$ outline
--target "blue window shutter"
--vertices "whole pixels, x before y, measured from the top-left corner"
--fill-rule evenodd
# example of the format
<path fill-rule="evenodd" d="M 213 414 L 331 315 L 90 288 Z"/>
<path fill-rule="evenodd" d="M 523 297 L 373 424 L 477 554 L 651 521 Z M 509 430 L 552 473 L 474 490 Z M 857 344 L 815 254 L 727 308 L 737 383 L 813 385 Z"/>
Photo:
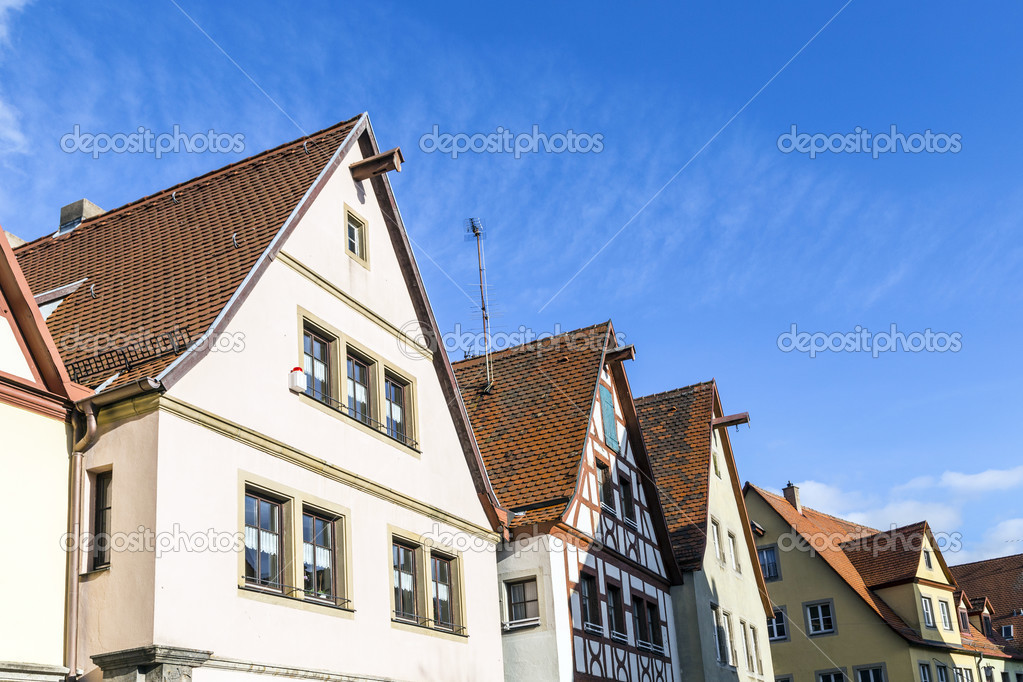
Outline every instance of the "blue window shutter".
<path fill-rule="evenodd" d="M 604 385 L 599 386 L 600 394 L 602 418 L 603 422 L 604 434 L 606 444 L 617 453 L 620 447 L 618 441 L 613 399 L 611 393 Z"/>

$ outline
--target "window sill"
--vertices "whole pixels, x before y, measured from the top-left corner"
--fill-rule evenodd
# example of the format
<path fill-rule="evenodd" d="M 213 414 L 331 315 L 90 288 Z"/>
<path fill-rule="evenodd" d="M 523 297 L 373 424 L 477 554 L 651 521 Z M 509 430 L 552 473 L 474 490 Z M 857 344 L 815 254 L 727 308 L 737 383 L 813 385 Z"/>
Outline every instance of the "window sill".
<path fill-rule="evenodd" d="M 79 576 L 81 580 L 88 580 L 92 579 L 96 576 L 108 572 L 111 568 L 110 564 L 97 568 L 94 568 L 87 571 L 81 573 Z"/>
<path fill-rule="evenodd" d="M 432 625 L 419 623 L 414 620 L 392 617 L 391 622 L 394 628 L 420 633 L 425 635 L 434 636 L 454 641 L 465 642 L 469 639 L 469 635 L 463 628 L 458 628 L 463 631 L 453 631 L 448 629 L 436 627 Z"/>
<path fill-rule="evenodd" d="M 417 457 L 421 456 L 422 452 L 419 448 L 419 443 L 411 438 L 401 439 L 390 436 L 383 430 L 369 423 L 348 414 L 346 409 L 340 408 L 317 399 L 305 393 L 295 393 L 302 402 L 319 409 L 328 415 L 333 416 L 354 426 L 360 430 L 382 441 L 413 453 Z"/>
<path fill-rule="evenodd" d="M 350 617 L 354 615 L 355 609 L 350 606 L 340 606 L 326 601 L 313 598 L 305 598 L 288 595 L 279 590 L 275 590 L 271 588 L 264 588 L 254 585 L 240 584 L 237 589 L 245 596 L 261 601 L 271 603 L 284 602 L 280 605 L 317 610 L 323 609 L 338 612 L 342 615 L 346 614 Z"/>

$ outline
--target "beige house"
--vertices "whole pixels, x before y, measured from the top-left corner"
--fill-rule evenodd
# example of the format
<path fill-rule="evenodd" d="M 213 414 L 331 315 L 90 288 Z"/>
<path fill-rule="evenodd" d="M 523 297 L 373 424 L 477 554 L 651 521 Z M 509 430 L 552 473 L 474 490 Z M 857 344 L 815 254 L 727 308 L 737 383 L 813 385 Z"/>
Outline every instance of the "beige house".
<path fill-rule="evenodd" d="M 750 517 L 760 529 L 757 539 L 775 613 L 769 627 L 776 682 L 1023 682 L 1023 658 L 987 627 L 984 614 L 991 615 L 982 595 L 965 599 L 926 522 L 880 532 L 801 505 L 798 487 L 788 484 L 782 496 L 746 483 L 744 492 Z"/>
<path fill-rule="evenodd" d="M 68 529 L 69 446 L 74 437 L 69 423 L 72 401 L 89 393 L 86 388 L 71 383 L 37 305 L 14 256 L 7 234 L 0 228 L 0 447 L 0 488 L 7 520 L 0 529 L 0 545 L 25 559 L 0 561 L 0 585 L 4 586 L 0 604 L 0 682 L 56 682 L 68 674 L 64 653 L 64 614 L 66 591 L 66 555 L 60 544 Z"/>
<path fill-rule="evenodd" d="M 81 201 L 63 211 L 59 231 L 15 250 L 33 292 L 55 292 L 47 322 L 73 378 L 96 391 L 76 407 L 85 421 L 82 476 L 71 478 L 83 501 L 71 510 L 82 526 L 72 571 L 66 666 L 82 669 L 87 680 L 192 679 L 196 682 L 238 682 L 274 678 L 329 680 L 500 680 L 502 651 L 494 552 L 504 525 L 468 424 L 387 176 L 400 169 L 401 151 L 380 152 L 366 114 L 109 211 Z M 41 646 L 33 658 L 59 664 L 61 650 Z"/>
<path fill-rule="evenodd" d="M 671 538 L 671 547 L 684 579 L 671 589 L 681 679 L 696 682 L 774 680 L 772 657 L 767 638 L 767 622 L 772 613 L 743 496 L 727 427 L 749 422 L 746 413 L 728 415 L 723 412 L 716 382 L 711 381 L 639 398 L 636 403 Z"/>

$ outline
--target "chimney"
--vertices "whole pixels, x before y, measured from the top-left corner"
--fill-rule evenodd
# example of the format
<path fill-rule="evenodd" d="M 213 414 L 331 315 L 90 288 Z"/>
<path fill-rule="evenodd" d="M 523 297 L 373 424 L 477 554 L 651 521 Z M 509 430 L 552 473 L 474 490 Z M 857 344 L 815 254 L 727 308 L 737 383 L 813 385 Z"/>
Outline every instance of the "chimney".
<path fill-rule="evenodd" d="M 798 513 L 802 514 L 802 509 L 799 497 L 799 488 L 793 485 L 791 481 L 789 481 L 787 486 L 783 490 L 784 497 L 795 509 Z"/>
<path fill-rule="evenodd" d="M 6 237 L 8 242 L 12 249 L 17 248 L 27 243 L 26 241 L 9 232 L 5 232 Z"/>
<path fill-rule="evenodd" d="M 84 220 L 104 213 L 104 210 L 87 199 L 80 199 L 80 200 L 62 207 L 60 213 L 60 221 L 57 235 L 65 234 L 70 232 Z"/>

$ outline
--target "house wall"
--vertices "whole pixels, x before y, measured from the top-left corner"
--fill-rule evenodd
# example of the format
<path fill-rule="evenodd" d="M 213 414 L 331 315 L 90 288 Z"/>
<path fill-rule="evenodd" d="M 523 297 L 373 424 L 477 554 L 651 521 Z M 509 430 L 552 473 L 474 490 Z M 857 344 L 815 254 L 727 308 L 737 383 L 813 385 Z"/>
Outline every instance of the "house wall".
<path fill-rule="evenodd" d="M 766 630 L 767 620 L 755 573 L 759 569 L 755 557 L 751 556 L 744 535 L 744 526 L 748 521 L 736 499 L 719 430 L 715 430 L 711 441 L 712 455 L 708 472 L 708 518 L 705 532 L 709 535 L 701 570 L 684 574 L 684 586 L 673 588 L 673 595 L 679 593 L 676 614 L 681 624 L 677 629 L 683 639 L 679 643 L 682 672 L 696 680 L 719 681 L 772 679 L 773 661 Z M 734 646 L 737 655 L 732 664 L 719 660 L 715 644 L 715 627 L 712 603 L 731 616 Z M 754 651 L 754 666 L 750 666 L 742 642 L 743 624 L 756 631 L 746 634 L 747 646 Z M 720 527 L 720 553 L 716 555 L 710 520 L 716 520 Z M 730 532 L 735 538 L 738 571 L 733 567 L 729 551 L 728 539 Z M 756 645 L 754 649 L 751 638 L 755 638 Z"/>
<path fill-rule="evenodd" d="M 67 531 L 68 485 L 68 460 L 67 426 L 61 421 L 0 402 L 0 432 L 3 436 L 3 445 L 0 451 L 0 496 L 3 500 L 7 522 L 0 525 L 0 545 L 12 553 L 6 561 L 0 561 L 0 584 L 5 588 L 0 596 L 0 661 L 63 666 L 63 650 L 66 555 L 61 546 L 61 539 Z M 10 560 L 14 553 L 25 560 Z"/>

